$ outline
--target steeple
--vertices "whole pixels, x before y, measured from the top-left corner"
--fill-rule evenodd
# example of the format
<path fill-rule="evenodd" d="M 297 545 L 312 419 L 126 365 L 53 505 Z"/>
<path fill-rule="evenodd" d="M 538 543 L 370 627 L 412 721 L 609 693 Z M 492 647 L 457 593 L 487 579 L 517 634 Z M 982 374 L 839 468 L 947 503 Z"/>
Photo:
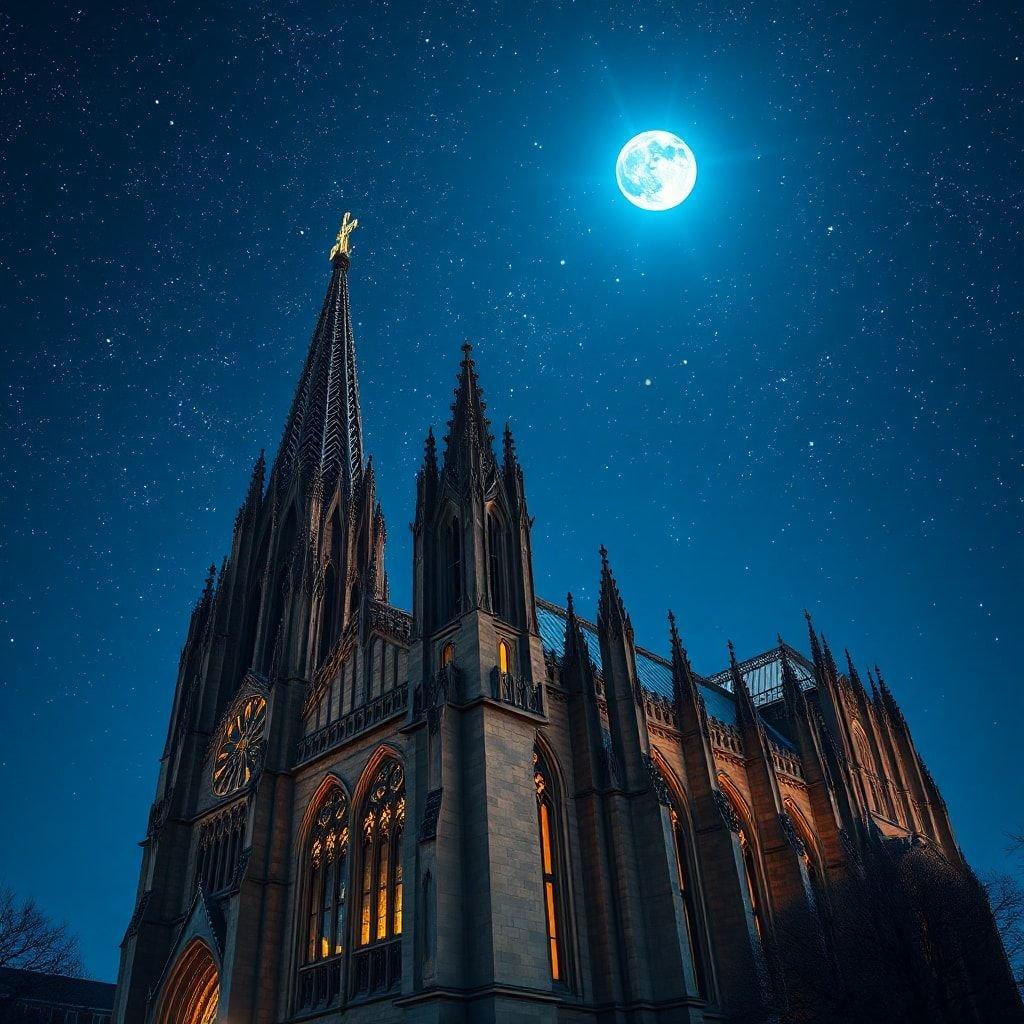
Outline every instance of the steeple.
<path fill-rule="evenodd" d="M 485 415 L 486 408 L 472 355 L 472 345 L 468 341 L 462 345 L 463 358 L 460 365 L 460 372 L 447 433 L 444 457 L 445 473 L 458 475 L 480 473 L 486 468 L 495 468 L 496 464 L 493 452 L 493 436 L 490 432 L 490 424 Z"/>
<path fill-rule="evenodd" d="M 347 274 L 350 265 L 347 226 L 349 234 L 356 223 L 347 216 L 331 256 L 332 274 L 323 306 L 311 340 L 306 362 L 293 400 L 272 475 L 282 485 L 297 475 L 308 481 L 319 477 L 322 493 L 328 497 L 339 482 L 346 497 L 354 493 L 363 473 L 363 445 L 354 335 L 351 320 Z"/>

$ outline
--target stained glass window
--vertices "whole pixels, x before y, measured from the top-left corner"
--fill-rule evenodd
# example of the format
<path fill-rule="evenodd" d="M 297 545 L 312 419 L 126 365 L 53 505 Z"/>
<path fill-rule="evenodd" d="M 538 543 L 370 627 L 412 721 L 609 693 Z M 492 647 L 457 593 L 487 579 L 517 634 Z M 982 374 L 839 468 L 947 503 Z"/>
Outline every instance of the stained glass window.
<path fill-rule="evenodd" d="M 349 818 L 347 797 L 339 787 L 333 787 L 323 798 L 315 815 L 308 842 L 308 884 L 307 889 L 308 927 L 304 960 L 308 963 L 344 953 L 349 854 Z"/>
<path fill-rule="evenodd" d="M 559 857 L 558 824 L 552 774 L 540 750 L 534 749 L 534 778 L 537 800 L 538 823 L 541 852 L 541 868 L 546 932 L 550 966 L 552 979 L 557 982 L 565 982 L 565 962 L 562 923 L 564 919 L 561 902 L 562 898 Z"/>
<path fill-rule="evenodd" d="M 400 935 L 402 930 L 402 873 L 401 856 L 405 817 L 405 789 L 404 770 L 399 762 L 389 758 L 379 768 L 367 795 L 362 824 L 362 873 L 359 942 L 361 946 L 389 940 Z"/>

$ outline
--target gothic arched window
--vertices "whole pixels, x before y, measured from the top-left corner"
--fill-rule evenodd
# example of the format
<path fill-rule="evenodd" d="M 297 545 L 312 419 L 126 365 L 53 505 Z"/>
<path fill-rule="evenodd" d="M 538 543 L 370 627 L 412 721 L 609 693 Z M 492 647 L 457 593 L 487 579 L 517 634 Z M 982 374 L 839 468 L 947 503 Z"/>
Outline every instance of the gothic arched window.
<path fill-rule="evenodd" d="M 487 517 L 488 578 L 493 612 L 503 618 L 508 619 L 508 607 L 505 550 L 505 534 L 500 517 L 495 512 L 488 512 Z"/>
<path fill-rule="evenodd" d="M 336 784 L 324 794 L 317 805 L 303 847 L 303 877 L 300 900 L 299 941 L 299 971 L 296 999 L 299 1009 L 335 1004 L 342 994 L 342 967 L 347 941 L 347 911 L 350 865 L 350 825 L 348 800 L 342 789 Z"/>
<path fill-rule="evenodd" d="M 869 808 L 876 813 L 882 813 L 882 805 L 873 768 L 873 762 L 866 734 L 860 724 L 855 721 L 852 728 L 856 757 L 860 765 L 864 782 Z"/>
<path fill-rule="evenodd" d="M 500 640 L 498 646 L 498 668 L 501 675 L 508 675 L 511 671 L 511 651 L 508 643 L 504 640 Z"/>
<path fill-rule="evenodd" d="M 454 618 L 461 611 L 462 592 L 462 541 L 459 521 L 457 517 L 453 517 L 450 522 L 447 533 L 448 590 L 447 599 L 447 618 Z"/>
<path fill-rule="evenodd" d="M 749 819 L 741 803 L 729 786 L 723 784 L 722 788 L 732 808 L 738 825 L 737 834 L 740 846 L 744 885 L 746 889 L 755 926 L 759 937 L 764 939 L 764 910 L 762 901 L 756 852 L 753 845 L 753 833 Z"/>
<path fill-rule="evenodd" d="M 365 801 L 361 824 L 361 872 L 360 909 L 358 944 L 363 947 L 385 942 L 402 934 L 403 890 L 401 847 L 405 820 L 405 781 L 403 767 L 396 759 L 388 758 L 378 769 Z"/>
<path fill-rule="evenodd" d="M 818 848 L 811 831 L 802 814 L 787 800 L 786 805 L 786 812 L 793 823 L 802 848 L 800 858 L 804 866 L 811 889 L 816 902 L 820 900 L 822 895 L 824 878 L 818 854 Z"/>
<path fill-rule="evenodd" d="M 441 667 L 446 668 L 453 663 L 455 650 L 453 642 L 448 642 L 443 647 L 441 655 Z"/>
<path fill-rule="evenodd" d="M 533 760 L 541 855 L 541 866 L 545 920 L 551 976 L 553 981 L 567 983 L 566 945 L 564 939 L 564 924 L 565 918 L 563 898 L 560 831 L 554 778 L 542 752 L 535 746 Z"/>
<path fill-rule="evenodd" d="M 702 940 L 704 936 L 697 910 L 693 861 L 691 857 L 692 846 L 690 842 L 688 821 L 674 796 L 670 810 L 679 887 L 684 910 L 691 957 L 699 995 L 707 997 L 706 970 L 704 955 L 705 944 Z"/>
<path fill-rule="evenodd" d="M 342 954 L 345 949 L 345 915 L 348 887 L 350 838 L 348 802 L 343 790 L 335 786 L 324 796 L 314 818 L 307 843 L 308 886 L 306 890 L 307 924 L 304 961 L 309 963 Z"/>

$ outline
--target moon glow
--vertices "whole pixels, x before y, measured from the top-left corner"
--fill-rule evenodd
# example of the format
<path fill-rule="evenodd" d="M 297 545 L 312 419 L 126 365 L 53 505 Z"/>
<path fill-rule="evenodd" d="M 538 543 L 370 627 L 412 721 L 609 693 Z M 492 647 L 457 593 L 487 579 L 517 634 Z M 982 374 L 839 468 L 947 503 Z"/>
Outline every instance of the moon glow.
<path fill-rule="evenodd" d="M 694 188 L 697 174 L 696 160 L 691 150 L 681 138 L 667 131 L 653 130 L 641 133 L 628 141 L 619 153 L 616 163 L 616 179 L 623 196 L 636 206 L 646 210 L 663 211 L 677 206 L 687 198 Z"/>

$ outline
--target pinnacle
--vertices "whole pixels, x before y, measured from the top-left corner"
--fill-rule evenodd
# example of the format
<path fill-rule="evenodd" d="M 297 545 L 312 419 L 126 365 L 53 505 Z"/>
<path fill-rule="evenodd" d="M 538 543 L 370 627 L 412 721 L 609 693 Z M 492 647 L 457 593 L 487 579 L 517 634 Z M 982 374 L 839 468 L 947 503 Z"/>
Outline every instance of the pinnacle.
<path fill-rule="evenodd" d="M 599 624 L 609 625 L 614 621 L 618 621 L 631 636 L 632 627 L 608 560 L 608 552 L 603 543 L 599 550 L 602 564 L 601 571 L 599 602 Z"/>
<path fill-rule="evenodd" d="M 494 458 L 492 446 L 493 438 L 490 432 L 490 423 L 485 415 L 486 406 L 471 355 L 472 347 L 468 341 L 461 347 L 464 354 L 452 405 L 452 413 L 446 438 L 445 465 L 466 462 L 473 464 L 477 458 L 493 464 Z"/>

